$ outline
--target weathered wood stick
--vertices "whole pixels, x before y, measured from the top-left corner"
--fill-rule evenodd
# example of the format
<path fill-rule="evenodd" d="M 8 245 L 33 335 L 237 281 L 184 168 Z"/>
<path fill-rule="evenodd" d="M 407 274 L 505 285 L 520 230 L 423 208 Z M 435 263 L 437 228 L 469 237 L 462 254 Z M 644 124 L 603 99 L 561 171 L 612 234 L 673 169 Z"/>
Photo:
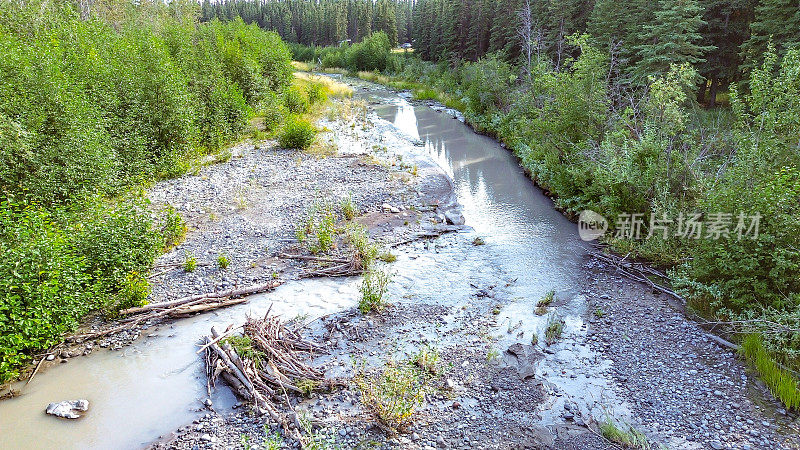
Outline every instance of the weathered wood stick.
<path fill-rule="evenodd" d="M 351 261 L 347 259 L 337 258 L 321 257 L 306 255 L 298 255 L 282 253 L 280 255 L 281 258 L 290 259 L 303 260 L 307 260 L 320 262 L 341 263 L 348 263 Z"/>
<path fill-rule="evenodd" d="M 232 289 L 224 291 L 198 294 L 169 301 L 149 304 L 139 307 L 131 308 L 120 311 L 120 314 L 125 315 L 137 314 L 143 312 L 158 309 L 169 308 L 199 300 L 232 297 L 238 297 L 262 292 L 273 289 L 281 285 L 282 281 L 275 280 L 267 283 L 259 284 L 243 288 Z"/>

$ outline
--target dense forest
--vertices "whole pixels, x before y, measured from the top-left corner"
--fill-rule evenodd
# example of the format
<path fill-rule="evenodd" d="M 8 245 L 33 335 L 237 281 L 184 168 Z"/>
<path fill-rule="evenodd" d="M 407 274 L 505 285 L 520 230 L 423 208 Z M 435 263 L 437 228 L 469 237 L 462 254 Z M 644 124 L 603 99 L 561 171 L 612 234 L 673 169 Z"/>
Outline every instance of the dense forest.
<path fill-rule="evenodd" d="M 462 111 L 475 130 L 498 137 L 515 153 L 536 182 L 554 197 L 557 206 L 575 218 L 584 208 L 597 211 L 610 220 L 613 231 L 605 240 L 622 254 L 644 257 L 667 269 L 671 285 L 686 298 L 693 314 L 726 324 L 734 339 L 751 336 L 750 356 L 774 392 L 789 405 L 800 405 L 800 394 L 786 368 L 800 368 L 800 198 L 800 8 L 795 0 L 662 0 L 655 4 L 641 0 L 548 2 L 528 0 L 419 0 L 415 2 L 327 1 L 250 1 L 244 0 L 204 5 L 204 18 L 239 16 L 277 31 L 291 43 L 295 58 L 317 64 L 321 68 L 343 67 L 363 78 L 414 91 L 416 99 L 435 99 Z M 317 23 L 331 24 L 325 8 L 342 11 L 342 25 L 330 38 L 302 40 Z M 358 28 L 358 15 L 344 13 L 359 8 L 373 12 L 369 38 Z M 391 51 L 391 47 L 410 35 L 414 53 Z M 397 30 L 382 26 L 383 9 L 393 10 Z M 290 12 L 275 26 L 267 12 L 283 8 Z M 644 234 L 631 232 L 630 217 L 639 217 Z M 348 39 L 356 43 L 319 47 Z M 665 231 L 665 222 L 674 225 L 675 233 Z"/>
<path fill-rule="evenodd" d="M 800 4 L 790 0 L 663 0 L 656 3 L 639 0 L 610 1 L 572 0 L 561 2 L 538 0 L 326 0 L 317 1 L 297 0 L 232 0 L 212 3 L 206 0 L 202 7 L 203 20 L 241 18 L 246 22 L 277 31 L 286 42 L 318 46 L 333 45 L 348 40 L 358 42 L 376 30 L 385 32 L 393 45 L 413 41 L 415 52 L 426 60 L 477 60 L 487 54 L 501 52 L 506 61 L 547 57 L 557 69 L 580 52 L 569 41 L 570 35 L 588 33 L 593 46 L 608 53 L 617 71 L 629 82 L 645 84 L 649 75 L 665 73 L 671 64 L 691 63 L 698 73 L 699 96 L 713 106 L 717 95 L 762 61 L 768 45 L 772 42 L 779 57 L 800 41 Z"/>

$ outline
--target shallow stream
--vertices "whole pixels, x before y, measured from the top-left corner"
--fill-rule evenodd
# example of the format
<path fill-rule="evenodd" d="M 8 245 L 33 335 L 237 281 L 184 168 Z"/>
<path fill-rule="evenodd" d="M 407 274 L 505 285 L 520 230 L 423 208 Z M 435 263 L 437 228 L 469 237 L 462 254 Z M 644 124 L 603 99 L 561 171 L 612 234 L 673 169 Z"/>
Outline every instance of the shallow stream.
<path fill-rule="evenodd" d="M 607 364 L 577 338 L 587 331 L 583 319 L 587 303 L 578 291 L 585 249 L 576 229 L 530 181 L 511 154 L 492 139 L 475 133 L 451 112 L 413 104 L 399 94 L 357 82 L 359 96 L 369 101 L 380 118 L 393 124 L 396 130 L 385 137 L 389 148 L 417 161 L 432 161 L 453 179 L 456 195 L 470 230 L 459 235 L 460 245 L 413 245 L 392 268 L 398 272 L 391 295 L 399 301 L 422 301 L 453 305 L 475 292 L 470 283 L 486 286 L 493 282 L 504 297 L 510 300 L 497 316 L 496 347 L 500 353 L 513 342 L 530 343 L 533 332 L 543 338 L 547 317 L 534 314 L 536 302 L 553 289 L 558 314 L 565 322 L 565 341 L 552 347 L 537 371 L 553 394 L 542 408 L 542 423 L 552 423 L 562 409 L 566 391 L 580 398 L 597 399 L 578 406 L 599 415 L 598 402 L 617 405 L 624 416 L 626 407 L 613 398 L 608 381 L 601 374 Z M 357 279 L 330 280 L 318 279 L 287 283 L 271 293 L 254 296 L 247 303 L 147 330 L 148 336 L 119 351 L 101 350 L 39 373 L 18 398 L 0 402 L 0 448 L 134 448 L 143 446 L 202 415 L 206 386 L 202 360 L 195 354 L 198 340 L 214 325 L 241 324 L 247 314 L 263 314 L 272 303 L 274 311 L 292 317 L 301 313 L 314 317 L 352 307 L 357 302 Z M 76 421 L 60 420 L 43 414 L 48 402 L 85 397 L 92 404 L 86 417 Z M 236 401 L 227 389 L 217 389 L 212 399 L 218 412 L 231 407 Z M 462 245 L 480 235 L 486 246 Z"/>

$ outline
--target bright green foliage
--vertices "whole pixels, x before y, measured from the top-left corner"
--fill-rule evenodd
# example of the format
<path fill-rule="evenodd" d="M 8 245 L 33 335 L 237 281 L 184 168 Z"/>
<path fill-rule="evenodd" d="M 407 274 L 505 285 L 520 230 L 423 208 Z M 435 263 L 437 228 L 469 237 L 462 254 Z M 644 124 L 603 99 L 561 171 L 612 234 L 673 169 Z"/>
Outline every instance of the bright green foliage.
<path fill-rule="evenodd" d="M 185 272 L 194 272 L 197 266 L 197 260 L 193 253 L 189 252 L 186 252 L 185 259 L 183 264 L 183 268 Z"/>
<path fill-rule="evenodd" d="M 289 112 L 296 114 L 303 114 L 309 111 L 310 105 L 309 97 L 305 90 L 293 87 L 286 90 L 284 94 L 284 103 Z"/>
<path fill-rule="evenodd" d="M 126 277 L 117 295 L 118 300 L 115 306 L 118 309 L 123 309 L 142 306 L 147 303 L 147 298 L 150 293 L 150 285 L 146 278 L 137 272 L 131 272 Z"/>
<path fill-rule="evenodd" d="M 168 250 L 178 244 L 184 239 L 187 232 L 187 227 L 185 222 L 178 212 L 170 204 L 163 212 L 163 218 L 161 228 L 161 232 L 164 239 L 164 251 Z"/>
<path fill-rule="evenodd" d="M 742 341 L 740 352 L 755 370 L 757 370 L 761 378 L 776 398 L 780 400 L 787 408 L 796 410 L 800 409 L 800 385 L 795 377 L 789 372 L 778 366 L 775 361 L 764 348 L 762 344 L 761 339 L 758 335 L 749 335 Z"/>
<path fill-rule="evenodd" d="M 217 256 L 217 264 L 219 268 L 224 270 L 225 269 L 229 267 L 230 263 L 230 261 L 226 255 L 222 254 Z"/>
<path fill-rule="evenodd" d="M 612 419 L 608 418 L 607 420 L 599 425 L 600 434 L 609 441 L 620 445 L 624 448 L 643 450 L 649 450 L 651 446 L 646 436 L 641 432 L 628 425 L 626 430 L 618 426 Z"/>
<path fill-rule="evenodd" d="M 287 120 L 282 129 L 278 137 L 278 143 L 282 148 L 291 149 L 297 149 L 304 150 L 310 148 L 316 137 L 317 131 L 315 126 L 307 120 L 295 117 Z"/>
<path fill-rule="evenodd" d="M 369 36 L 362 42 L 353 45 L 346 50 L 345 54 L 346 66 L 352 71 L 381 71 L 392 70 L 394 61 L 390 52 L 392 47 L 391 42 L 386 33 L 382 32 L 378 32 Z"/>
<path fill-rule="evenodd" d="M 0 383 L 12 380 L 18 374 L 17 369 L 29 359 L 31 354 L 58 343 L 62 334 L 75 328 L 83 315 L 100 306 L 99 292 L 95 289 L 85 256 L 79 254 L 70 243 L 69 238 L 54 221 L 54 217 L 38 207 L 2 202 L 0 206 Z"/>

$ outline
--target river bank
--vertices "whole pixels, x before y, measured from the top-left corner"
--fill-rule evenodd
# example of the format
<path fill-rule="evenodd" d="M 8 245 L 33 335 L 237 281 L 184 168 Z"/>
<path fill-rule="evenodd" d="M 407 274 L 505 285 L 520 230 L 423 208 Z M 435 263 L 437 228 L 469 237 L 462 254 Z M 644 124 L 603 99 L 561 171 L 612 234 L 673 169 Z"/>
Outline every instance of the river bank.
<path fill-rule="evenodd" d="M 331 394 L 316 394 L 294 406 L 311 420 L 319 439 L 346 448 L 365 446 L 412 448 L 609 448 L 598 429 L 607 420 L 645 432 L 651 442 L 679 448 L 798 448 L 796 417 L 780 413 L 732 353 L 711 341 L 667 300 L 590 258 L 574 227 L 530 181 L 513 156 L 491 139 L 471 132 L 453 111 L 416 102 L 371 84 L 348 79 L 369 109 L 349 122 L 321 119 L 339 152 L 325 158 L 276 149 L 270 142 L 237 146 L 230 161 L 205 168 L 197 175 L 160 183 L 151 191 L 152 201 L 173 204 L 192 226 L 185 242 L 160 263 L 182 263 L 188 250 L 202 263 L 193 273 L 175 270 L 161 276 L 153 294 L 167 299 L 198 291 L 252 283 L 277 277 L 289 281 L 274 292 L 251 297 L 248 303 L 152 328 L 117 352 L 102 350 L 39 374 L 20 398 L 0 403 L 3 429 L 14 427 L 9 446 L 21 446 L 45 426 L 58 431 L 56 437 L 39 437 L 42 445 L 81 448 L 153 446 L 159 448 L 267 448 L 273 436 L 264 418 L 239 405 L 225 386 L 218 386 L 211 398 L 206 397 L 205 375 L 195 342 L 212 327 L 241 323 L 246 314 L 261 315 L 269 308 L 287 318 L 308 314 L 311 338 L 330 349 L 312 362 L 329 376 L 353 376 L 359 369 L 374 374 L 390 360 L 402 361 L 424 350 L 435 351 L 442 369 L 408 433 L 394 437 L 383 432 L 361 403 L 359 390 L 353 385 Z M 276 256 L 294 246 L 294 227 L 311 203 L 351 196 L 373 238 L 391 249 L 397 260 L 387 267 L 396 274 L 387 294 L 391 306 L 381 314 L 362 315 L 356 311 L 358 278 L 296 280 L 305 266 Z M 42 406 L 65 395 L 89 396 L 93 407 L 80 422 L 58 422 L 40 412 Z M 455 232 L 424 242 L 415 238 L 434 230 Z M 224 252 L 231 264 L 225 271 L 212 264 Z M 561 322 L 561 334 L 548 343 L 548 328 Z M 458 229 L 447 221 L 459 223 L 462 212 L 467 226 Z M 537 305 L 552 292 L 551 302 L 541 310 Z M 125 422 L 126 430 L 108 434 Z"/>

